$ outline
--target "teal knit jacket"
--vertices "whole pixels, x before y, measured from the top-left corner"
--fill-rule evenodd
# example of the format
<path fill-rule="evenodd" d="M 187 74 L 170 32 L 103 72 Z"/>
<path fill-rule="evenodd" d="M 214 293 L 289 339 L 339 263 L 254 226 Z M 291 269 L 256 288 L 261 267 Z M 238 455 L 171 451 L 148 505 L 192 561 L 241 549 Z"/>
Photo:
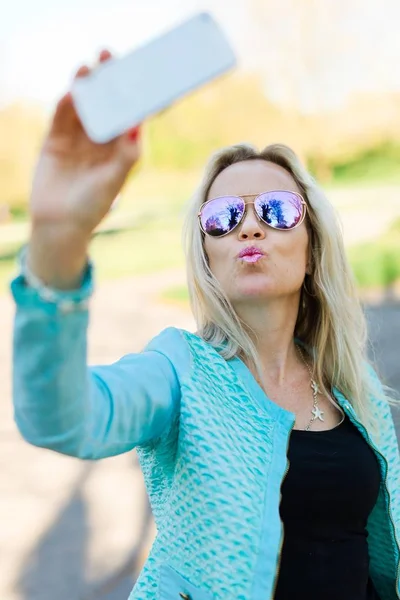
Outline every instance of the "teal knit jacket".
<path fill-rule="evenodd" d="M 130 596 L 130 600 L 272 600 L 278 575 L 283 534 L 279 511 L 281 484 L 287 469 L 287 448 L 295 416 L 275 404 L 267 397 L 243 362 L 237 358 L 227 361 L 202 339 L 186 331 L 169 328 L 153 339 L 141 353 L 127 355 L 113 365 L 86 367 L 87 298 L 91 292 L 90 277 L 77 292 L 55 293 L 48 290 L 38 292 L 26 286 L 20 275 L 11 285 L 17 306 L 14 336 L 13 396 L 16 423 L 23 437 L 32 444 L 84 459 L 100 459 L 137 448 L 157 527 L 157 535 L 149 556 Z M 350 401 L 334 388 L 333 393 L 342 408 L 376 453 L 381 469 L 382 481 L 378 499 L 368 521 L 368 537 L 371 577 L 382 600 L 399 599 L 400 481 L 399 451 L 389 405 L 373 397 L 381 428 L 380 438 L 375 438 L 359 422 Z"/>

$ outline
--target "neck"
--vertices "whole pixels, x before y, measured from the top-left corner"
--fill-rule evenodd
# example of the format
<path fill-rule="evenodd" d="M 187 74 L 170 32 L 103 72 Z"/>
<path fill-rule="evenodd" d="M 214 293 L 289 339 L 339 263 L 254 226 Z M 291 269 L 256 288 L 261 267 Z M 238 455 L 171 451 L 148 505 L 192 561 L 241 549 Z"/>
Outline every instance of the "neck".
<path fill-rule="evenodd" d="M 261 361 L 265 378 L 276 385 L 282 385 L 287 379 L 293 368 L 299 364 L 300 358 L 294 342 L 294 331 L 298 313 L 299 295 L 273 299 L 261 305 L 251 304 L 242 304 L 235 307 L 236 312 L 248 328 Z"/>

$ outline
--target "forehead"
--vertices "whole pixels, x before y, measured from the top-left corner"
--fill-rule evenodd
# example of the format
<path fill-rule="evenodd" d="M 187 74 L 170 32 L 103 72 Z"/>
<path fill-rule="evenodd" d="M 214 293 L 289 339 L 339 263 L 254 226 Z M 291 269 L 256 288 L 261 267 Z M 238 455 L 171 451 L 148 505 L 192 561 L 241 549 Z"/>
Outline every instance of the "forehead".
<path fill-rule="evenodd" d="M 293 178 L 283 167 L 267 161 L 259 159 L 253 159 L 239 162 L 229 166 L 216 177 L 209 191 L 208 199 L 226 195 L 256 195 L 262 192 L 273 190 L 285 190 L 301 192 Z"/>

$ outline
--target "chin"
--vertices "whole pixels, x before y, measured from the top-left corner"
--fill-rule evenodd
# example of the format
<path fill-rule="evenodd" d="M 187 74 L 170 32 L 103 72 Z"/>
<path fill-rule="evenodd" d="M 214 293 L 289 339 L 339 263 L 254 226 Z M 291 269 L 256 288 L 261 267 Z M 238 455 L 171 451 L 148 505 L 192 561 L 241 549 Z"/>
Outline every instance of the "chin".
<path fill-rule="evenodd" d="M 247 282 L 240 285 L 234 290 L 233 290 L 231 294 L 235 301 L 239 302 L 244 300 L 253 299 L 260 299 L 264 300 L 272 297 L 276 294 L 276 290 L 270 285 L 265 282 L 251 282 L 247 281 Z"/>
<path fill-rule="evenodd" d="M 272 277 L 268 274 L 261 272 L 253 271 L 239 277 L 235 281 L 235 286 L 238 292 L 247 295 L 271 293 L 276 286 Z"/>

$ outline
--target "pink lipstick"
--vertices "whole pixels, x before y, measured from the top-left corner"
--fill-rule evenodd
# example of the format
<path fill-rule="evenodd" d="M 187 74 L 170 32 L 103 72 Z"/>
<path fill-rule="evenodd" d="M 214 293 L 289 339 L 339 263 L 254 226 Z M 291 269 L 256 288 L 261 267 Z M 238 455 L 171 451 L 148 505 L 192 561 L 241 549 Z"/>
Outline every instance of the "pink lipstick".
<path fill-rule="evenodd" d="M 244 249 L 238 254 L 238 258 L 241 259 L 246 262 L 250 263 L 254 263 L 256 262 L 265 256 L 264 252 L 258 248 L 254 246 L 252 246 Z"/>

